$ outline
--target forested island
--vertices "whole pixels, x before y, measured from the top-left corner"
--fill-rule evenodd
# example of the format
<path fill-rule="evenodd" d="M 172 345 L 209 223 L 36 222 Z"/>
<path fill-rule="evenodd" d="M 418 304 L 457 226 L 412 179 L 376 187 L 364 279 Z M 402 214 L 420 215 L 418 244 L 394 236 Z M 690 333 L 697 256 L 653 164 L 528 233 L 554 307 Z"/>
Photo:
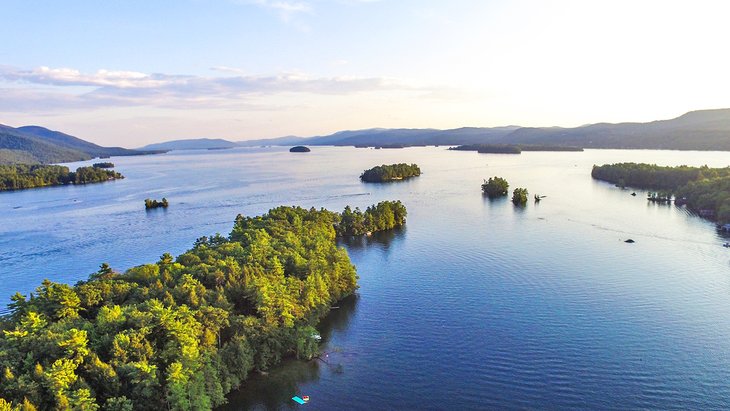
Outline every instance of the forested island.
<path fill-rule="evenodd" d="M 155 263 L 138 266 L 119 274 L 103 263 L 99 271 L 73 286 L 44 281 L 30 297 L 14 294 L 8 316 L 0 318 L 0 409 L 157 410 L 207 410 L 226 402 L 225 395 L 242 384 L 252 370 L 266 370 L 287 356 L 309 359 L 319 352 L 316 325 L 334 303 L 357 290 L 357 273 L 346 252 L 335 243 L 338 233 L 362 231 L 352 222 L 352 211 L 341 213 L 296 207 L 278 207 L 259 217 L 237 216 L 230 235 L 199 238 L 191 249 L 175 258 L 166 253 Z M 368 208 L 362 220 L 369 230 L 390 228 L 405 222 L 405 209 L 400 202 L 384 202 Z"/>
<path fill-rule="evenodd" d="M 469 144 L 449 148 L 449 150 L 464 151 L 476 151 L 480 153 L 513 154 L 519 154 L 523 151 L 583 151 L 582 147 L 560 146 L 538 145 L 530 145 L 494 144 Z"/>
<path fill-rule="evenodd" d="M 361 174 L 360 179 L 364 182 L 386 182 L 407 179 L 413 177 L 420 176 L 421 171 L 417 164 L 413 164 L 401 163 L 397 164 L 376 166 L 370 169 L 366 170 Z"/>
<path fill-rule="evenodd" d="M 339 221 L 336 225 L 336 231 L 339 236 L 354 236 L 392 229 L 399 227 L 405 224 L 407 213 L 405 206 L 399 201 L 385 201 L 369 207 L 363 213 L 359 208 L 351 209 L 348 205 L 341 214 Z"/>
<path fill-rule="evenodd" d="M 106 168 L 106 169 L 115 167 L 114 163 L 108 162 L 100 162 L 98 163 L 94 163 L 92 166 L 96 168 Z"/>
<path fill-rule="evenodd" d="M 17 164 L 13 165 L 0 165 L 0 191 L 5 190 L 15 190 L 49 186 L 96 183 L 125 178 L 120 173 L 95 167 L 79 167 L 75 172 L 71 172 L 68 167 L 55 165 L 38 165 Z"/>
<path fill-rule="evenodd" d="M 513 204 L 517 205 L 522 206 L 526 205 L 528 196 L 528 190 L 524 188 L 516 188 L 513 192 L 512 200 Z"/>
<path fill-rule="evenodd" d="M 289 149 L 290 152 L 295 152 L 300 153 L 309 152 L 312 150 L 305 146 L 295 146 Z"/>
<path fill-rule="evenodd" d="M 685 204 L 692 211 L 723 224 L 730 222 L 730 167 L 725 168 L 693 167 L 686 166 L 670 167 L 639 163 L 619 163 L 599 166 L 594 165 L 592 172 L 592 178 L 613 183 L 621 187 L 627 186 L 636 188 L 661 190 L 664 192 L 655 194 L 656 199 L 665 198 L 667 203 L 673 195 L 677 205 Z"/>
<path fill-rule="evenodd" d="M 159 201 L 155 199 L 145 199 L 145 207 L 148 211 L 150 209 L 161 208 L 166 208 L 170 205 L 168 201 L 164 196 L 161 201 Z"/>
<path fill-rule="evenodd" d="M 487 180 L 485 180 L 481 187 L 484 194 L 491 198 L 493 198 L 507 195 L 509 186 L 508 181 L 500 177 L 494 176 L 496 177 L 491 177 Z"/>

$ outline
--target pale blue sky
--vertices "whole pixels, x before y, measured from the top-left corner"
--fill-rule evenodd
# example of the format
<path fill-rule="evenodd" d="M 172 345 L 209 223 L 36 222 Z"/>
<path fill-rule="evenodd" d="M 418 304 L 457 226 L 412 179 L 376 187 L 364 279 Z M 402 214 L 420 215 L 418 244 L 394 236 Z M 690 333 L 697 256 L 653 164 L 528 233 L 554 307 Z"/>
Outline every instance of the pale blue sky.
<path fill-rule="evenodd" d="M 729 8 L 724 1 L 570 1 L 295 0 L 63 1 L 1 0 L 0 39 L 0 123 L 16 126 L 36 124 L 58 129 L 102 144 L 132 147 L 172 138 L 217 137 L 233 140 L 281 136 L 326 134 L 344 129 L 379 127 L 436 127 L 520 125 L 574 125 L 602 121 L 642 121 L 673 117 L 691 109 L 730 107 L 730 63 L 726 42 L 730 37 Z"/>

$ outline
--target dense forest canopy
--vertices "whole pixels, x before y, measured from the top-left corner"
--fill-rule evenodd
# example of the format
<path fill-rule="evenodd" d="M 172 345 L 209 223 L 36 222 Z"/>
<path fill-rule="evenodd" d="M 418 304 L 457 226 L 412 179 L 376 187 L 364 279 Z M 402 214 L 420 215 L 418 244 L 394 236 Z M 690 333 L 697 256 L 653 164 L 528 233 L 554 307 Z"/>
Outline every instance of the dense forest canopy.
<path fill-rule="evenodd" d="M 318 352 L 315 326 L 332 304 L 357 290 L 357 274 L 345 250 L 336 245 L 337 231 L 356 230 L 343 216 L 352 214 L 294 207 L 278 207 L 259 217 L 238 216 L 229 236 L 200 237 L 191 249 L 175 258 L 166 253 L 155 263 L 134 267 L 122 274 L 103 264 L 98 272 L 73 287 L 45 280 L 29 298 L 19 294 L 12 296 L 11 313 L 0 321 L 0 410 L 22 407 L 26 409 L 134 410 L 206 410 L 226 402 L 225 395 L 243 383 L 250 371 L 267 369 L 286 356 L 310 358 Z M 383 202 L 366 210 L 372 230 L 404 222 L 405 210 L 399 202 Z"/>
<path fill-rule="evenodd" d="M 482 192 L 491 198 L 502 196 L 506 196 L 508 193 L 509 183 L 503 178 L 495 176 L 496 177 L 491 177 L 482 184 Z"/>
<path fill-rule="evenodd" d="M 401 180 L 421 175 L 421 171 L 418 165 L 414 164 L 398 163 L 400 164 L 384 165 L 374 167 L 363 172 L 360 177 L 363 182 L 385 182 L 397 180 Z"/>
<path fill-rule="evenodd" d="M 115 167 L 114 163 L 110 162 L 101 162 L 97 163 L 94 163 L 92 166 L 96 168 L 113 168 Z"/>
<path fill-rule="evenodd" d="M 101 182 L 124 178 L 120 173 L 95 167 L 81 167 L 77 168 L 76 172 L 70 172 L 68 167 L 55 165 L 33 165 L 18 164 L 14 165 L 0 165 L 0 190 L 13 190 L 49 186 L 72 184 L 83 184 Z"/>
<path fill-rule="evenodd" d="M 613 183 L 619 186 L 628 186 L 645 189 L 655 189 L 664 191 L 663 195 L 673 195 L 684 203 L 692 210 L 698 212 L 704 216 L 713 218 L 720 223 L 730 223 L 730 167 L 723 168 L 691 167 L 685 165 L 676 167 L 657 166 L 653 164 L 618 163 L 593 167 L 592 174 L 593 178 Z"/>

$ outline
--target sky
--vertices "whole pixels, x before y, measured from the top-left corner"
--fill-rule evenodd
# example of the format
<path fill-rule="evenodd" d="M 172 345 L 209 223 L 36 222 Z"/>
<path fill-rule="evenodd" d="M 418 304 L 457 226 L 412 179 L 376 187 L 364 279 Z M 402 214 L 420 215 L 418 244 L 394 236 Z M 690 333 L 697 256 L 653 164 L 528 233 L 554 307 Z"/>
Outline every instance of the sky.
<path fill-rule="evenodd" d="M 730 1 L 621 0 L 501 0 L 110 0 L 102 2 L 79 0 L 0 0 L 0 123 L 16 127 L 32 124 L 59 130 L 99 144 L 132 147 L 171 139 L 222 138 L 234 141 L 291 135 L 310 136 L 363 128 L 454 128 L 466 126 L 574 126 L 596 122 L 649 121 L 676 117 L 690 110 L 730 107 L 730 56 L 728 52 Z"/>

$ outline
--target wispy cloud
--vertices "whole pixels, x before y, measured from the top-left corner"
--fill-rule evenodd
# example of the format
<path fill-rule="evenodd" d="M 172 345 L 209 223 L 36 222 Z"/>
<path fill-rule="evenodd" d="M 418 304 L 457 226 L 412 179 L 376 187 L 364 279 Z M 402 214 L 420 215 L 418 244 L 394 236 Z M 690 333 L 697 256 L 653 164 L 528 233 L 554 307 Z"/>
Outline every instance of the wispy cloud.
<path fill-rule="evenodd" d="M 301 21 L 300 16 L 315 14 L 317 7 L 327 3 L 333 3 L 345 5 L 359 5 L 363 4 L 380 2 L 383 0 L 231 0 L 236 3 L 247 5 L 253 5 L 276 13 L 281 20 L 287 23 L 293 23 L 301 29 L 309 31 L 309 27 Z"/>
<path fill-rule="evenodd" d="M 275 0 L 235 0 L 236 3 L 257 6 L 272 11 L 283 21 L 288 23 L 293 22 L 295 17 L 302 14 L 308 14 L 313 12 L 313 7 L 311 3 L 307 1 Z"/>
<path fill-rule="evenodd" d="M 32 70 L 22 70 L 7 66 L 2 66 L 0 69 L 0 77 L 9 81 L 18 81 L 36 84 L 63 86 L 109 86 L 121 88 L 130 87 L 155 87 L 164 83 L 160 79 L 143 73 L 129 71 L 118 71 L 100 70 L 93 74 L 84 74 L 77 70 L 69 68 L 51 68 L 43 66 Z"/>
<path fill-rule="evenodd" d="M 30 70 L 24 70 L 3 65 L 0 69 L 0 80 L 14 87 L 7 87 L 4 91 L 0 111 L 21 111 L 33 107 L 37 109 L 106 107 L 115 106 L 152 106 L 176 108 L 188 108 L 198 106 L 208 108 L 216 108 L 244 104 L 254 104 L 262 97 L 283 94 L 343 95 L 388 90 L 416 90 L 410 86 L 388 78 L 336 77 L 315 77 L 300 73 L 284 73 L 266 76 L 244 75 L 217 76 L 213 77 L 156 73 L 148 74 L 131 71 L 100 70 L 94 73 L 84 73 L 74 69 L 42 67 Z M 226 73 L 242 73 L 238 69 L 227 67 L 215 67 L 215 71 Z"/>
<path fill-rule="evenodd" d="M 290 13 L 309 12 L 313 9 L 310 3 L 299 1 L 296 2 L 277 0 L 253 0 L 254 3 L 261 6 L 283 12 Z"/>

